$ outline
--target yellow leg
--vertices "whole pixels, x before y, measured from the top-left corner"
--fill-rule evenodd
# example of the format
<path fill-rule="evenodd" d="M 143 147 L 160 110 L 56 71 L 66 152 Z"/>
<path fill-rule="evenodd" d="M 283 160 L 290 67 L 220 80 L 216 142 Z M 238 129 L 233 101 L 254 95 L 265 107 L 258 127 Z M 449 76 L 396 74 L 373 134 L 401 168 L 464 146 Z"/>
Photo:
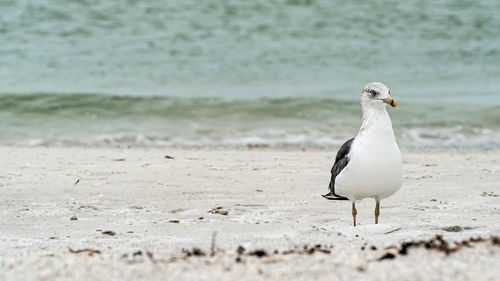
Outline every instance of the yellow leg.
<path fill-rule="evenodd" d="M 356 217 L 357 211 L 355 207 L 355 203 L 352 203 L 352 209 L 353 223 L 355 227 L 356 225 Z"/>
<path fill-rule="evenodd" d="M 379 208 L 379 201 L 376 202 L 375 213 L 374 211 L 375 217 L 375 224 L 378 224 L 378 218 L 380 213 Z"/>

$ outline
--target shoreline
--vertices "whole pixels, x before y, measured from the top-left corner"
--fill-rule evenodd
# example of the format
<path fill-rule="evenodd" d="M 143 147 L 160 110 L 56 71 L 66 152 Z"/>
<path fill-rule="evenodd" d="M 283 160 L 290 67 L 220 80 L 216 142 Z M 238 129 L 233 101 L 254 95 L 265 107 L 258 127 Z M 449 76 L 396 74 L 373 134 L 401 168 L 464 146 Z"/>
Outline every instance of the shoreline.
<path fill-rule="evenodd" d="M 65 146 L 57 145 L 20 145 L 0 144 L 0 150 L 5 151 L 11 149 L 15 150 L 20 149 L 34 149 L 57 150 L 77 150 L 81 149 L 86 150 L 145 150 L 184 151 L 250 151 L 299 152 L 297 151 L 306 152 L 329 152 L 336 153 L 341 145 L 331 146 L 313 146 L 303 147 L 291 145 L 289 146 L 276 146 L 265 144 L 254 144 L 250 143 L 246 145 L 236 146 L 177 146 L 173 145 L 161 146 L 135 146 L 131 145 L 101 146 L 94 146 L 72 145 Z M 487 152 L 500 153 L 500 148 L 472 147 L 464 148 L 417 147 L 413 148 L 400 146 L 401 152 L 414 154 L 419 153 L 446 153 L 463 152 L 468 153 Z"/>

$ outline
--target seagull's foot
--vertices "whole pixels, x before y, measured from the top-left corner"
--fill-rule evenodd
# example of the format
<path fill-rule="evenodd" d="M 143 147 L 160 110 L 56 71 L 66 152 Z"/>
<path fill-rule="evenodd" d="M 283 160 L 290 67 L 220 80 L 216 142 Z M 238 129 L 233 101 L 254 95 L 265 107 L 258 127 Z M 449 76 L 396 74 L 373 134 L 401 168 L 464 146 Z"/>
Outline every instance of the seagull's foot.
<path fill-rule="evenodd" d="M 348 200 L 348 198 L 343 197 L 336 195 L 332 192 L 331 191 L 327 194 L 322 195 L 322 197 L 328 200 Z"/>

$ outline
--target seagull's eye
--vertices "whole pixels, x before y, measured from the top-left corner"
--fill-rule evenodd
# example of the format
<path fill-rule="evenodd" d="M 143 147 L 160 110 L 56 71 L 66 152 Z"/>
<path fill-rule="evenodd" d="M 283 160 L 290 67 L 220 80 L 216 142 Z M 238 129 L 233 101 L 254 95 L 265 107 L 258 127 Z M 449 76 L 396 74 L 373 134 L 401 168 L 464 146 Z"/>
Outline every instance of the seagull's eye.
<path fill-rule="evenodd" d="M 370 90 L 370 93 L 371 97 L 375 97 L 378 93 L 374 90 Z"/>

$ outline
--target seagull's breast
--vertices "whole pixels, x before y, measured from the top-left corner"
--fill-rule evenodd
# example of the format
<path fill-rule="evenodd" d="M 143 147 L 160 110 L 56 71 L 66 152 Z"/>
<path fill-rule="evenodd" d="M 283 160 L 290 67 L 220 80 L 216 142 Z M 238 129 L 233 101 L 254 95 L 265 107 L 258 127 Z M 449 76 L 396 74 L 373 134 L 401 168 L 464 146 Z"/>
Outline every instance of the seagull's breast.
<path fill-rule="evenodd" d="M 391 125 L 389 125 L 389 131 L 385 125 L 384 128 L 373 128 L 368 132 L 359 133 L 352 145 L 351 150 L 349 155 L 350 159 L 348 164 L 336 178 L 336 190 L 339 195 L 347 197 L 352 201 L 359 200 L 365 198 L 373 198 L 380 200 L 389 196 L 396 192 L 402 186 L 403 180 L 403 176 L 402 157 L 398 146 L 395 140 Z"/>

